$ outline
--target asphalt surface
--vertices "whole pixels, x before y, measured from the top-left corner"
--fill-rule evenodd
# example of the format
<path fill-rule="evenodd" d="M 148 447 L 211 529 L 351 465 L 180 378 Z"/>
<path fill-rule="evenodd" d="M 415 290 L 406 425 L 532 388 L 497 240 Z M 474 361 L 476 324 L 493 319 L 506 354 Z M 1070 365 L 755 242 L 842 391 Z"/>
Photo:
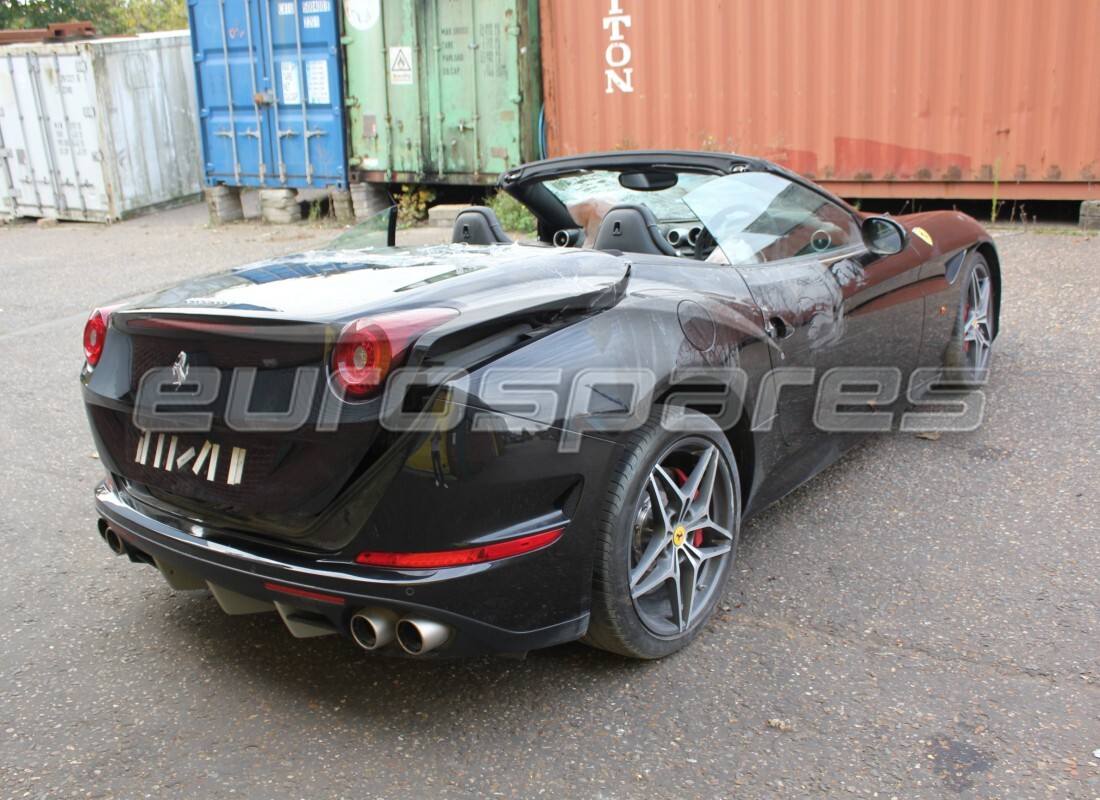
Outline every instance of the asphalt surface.
<path fill-rule="evenodd" d="M 90 308 L 216 269 L 326 241 L 333 231 L 306 225 L 206 227 L 201 207 L 191 207 L 108 227 L 68 224 L 47 231 L 26 224 L 0 228 L 0 390 L 5 416 L 0 432 L 0 539 L 5 550 L 0 615 L 0 797 L 509 798 L 879 797 L 1100 798 L 1100 515 L 1097 396 L 1100 392 L 1100 237 L 1011 231 L 999 235 L 1007 292 L 983 427 L 933 440 L 894 434 L 871 439 L 822 475 L 748 524 L 722 612 L 690 649 L 658 663 L 633 663 L 574 644 L 508 659 L 432 662 L 365 657 L 342 637 L 295 641 L 275 615 L 227 617 L 205 593 L 173 593 L 154 570 L 113 557 L 96 534 L 91 492 L 100 475 L 78 392 L 82 326 Z"/>

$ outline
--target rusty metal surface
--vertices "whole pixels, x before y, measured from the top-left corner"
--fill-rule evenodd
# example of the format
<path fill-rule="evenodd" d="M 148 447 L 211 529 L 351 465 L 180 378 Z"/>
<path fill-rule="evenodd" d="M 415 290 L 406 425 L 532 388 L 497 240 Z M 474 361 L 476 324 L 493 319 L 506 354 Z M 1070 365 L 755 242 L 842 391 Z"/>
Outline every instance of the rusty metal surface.
<path fill-rule="evenodd" d="M 0 30 L 0 45 L 12 43 L 30 43 L 43 41 L 60 40 L 79 37 L 85 38 L 97 36 L 97 30 L 91 22 L 69 22 L 65 23 L 50 23 L 44 28 Z"/>
<path fill-rule="evenodd" d="M 921 187 L 921 192 L 958 197 L 1100 197 L 1100 93 L 1094 88 L 1100 65 L 1100 3 L 1089 0 L 993 0 L 894 2 L 871 0 L 687 0 L 675 3 L 652 0 L 541 0 L 541 15 L 548 150 L 551 156 L 612 149 L 658 148 L 731 150 L 769 158 L 824 183 L 841 182 L 849 196 L 880 196 Z"/>

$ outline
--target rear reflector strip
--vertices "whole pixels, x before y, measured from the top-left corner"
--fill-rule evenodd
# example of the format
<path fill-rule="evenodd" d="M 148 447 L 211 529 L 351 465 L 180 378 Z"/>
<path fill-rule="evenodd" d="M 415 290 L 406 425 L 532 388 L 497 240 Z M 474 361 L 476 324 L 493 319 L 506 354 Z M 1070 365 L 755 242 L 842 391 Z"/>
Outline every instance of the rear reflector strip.
<path fill-rule="evenodd" d="M 264 587 L 269 590 L 322 602 L 342 605 L 346 602 L 343 598 L 319 593 L 287 586 L 283 586 L 265 581 Z"/>
<path fill-rule="evenodd" d="M 401 569 L 432 569 L 468 565 L 493 561 L 531 552 L 549 546 L 563 535 L 564 527 L 505 541 L 472 548 L 446 551 L 405 553 L 364 551 L 354 559 L 359 564 L 378 567 Z"/>

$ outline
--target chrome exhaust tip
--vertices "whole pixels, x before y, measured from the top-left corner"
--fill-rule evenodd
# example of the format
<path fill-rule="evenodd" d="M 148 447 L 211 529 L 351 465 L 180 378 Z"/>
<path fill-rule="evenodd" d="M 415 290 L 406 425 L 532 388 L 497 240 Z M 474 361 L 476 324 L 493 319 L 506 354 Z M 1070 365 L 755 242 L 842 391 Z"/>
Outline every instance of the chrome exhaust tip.
<path fill-rule="evenodd" d="M 451 637 L 452 629 L 447 625 L 421 617 L 410 616 L 399 620 L 396 627 L 396 636 L 398 643 L 405 652 L 411 655 L 421 655 L 435 649 L 443 644 Z"/>
<path fill-rule="evenodd" d="M 102 533 L 104 539 L 108 546 L 114 554 L 121 556 L 127 554 L 127 549 L 125 543 L 119 535 L 113 528 L 106 526 Z"/>
<path fill-rule="evenodd" d="M 349 624 L 349 632 L 355 642 L 363 649 L 369 651 L 375 650 L 385 646 L 394 640 L 396 633 L 397 616 L 389 610 L 377 608 L 365 608 L 352 615 Z"/>

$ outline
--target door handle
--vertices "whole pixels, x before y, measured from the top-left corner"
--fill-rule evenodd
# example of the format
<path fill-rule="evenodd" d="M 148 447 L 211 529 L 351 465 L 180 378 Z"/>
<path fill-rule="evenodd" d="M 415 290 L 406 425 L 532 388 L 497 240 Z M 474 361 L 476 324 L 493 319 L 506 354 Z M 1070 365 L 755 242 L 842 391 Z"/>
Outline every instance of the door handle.
<path fill-rule="evenodd" d="M 789 338 L 793 334 L 794 329 L 786 324 L 782 317 L 774 316 L 767 320 L 764 327 L 768 336 L 774 340 L 779 341 Z"/>

